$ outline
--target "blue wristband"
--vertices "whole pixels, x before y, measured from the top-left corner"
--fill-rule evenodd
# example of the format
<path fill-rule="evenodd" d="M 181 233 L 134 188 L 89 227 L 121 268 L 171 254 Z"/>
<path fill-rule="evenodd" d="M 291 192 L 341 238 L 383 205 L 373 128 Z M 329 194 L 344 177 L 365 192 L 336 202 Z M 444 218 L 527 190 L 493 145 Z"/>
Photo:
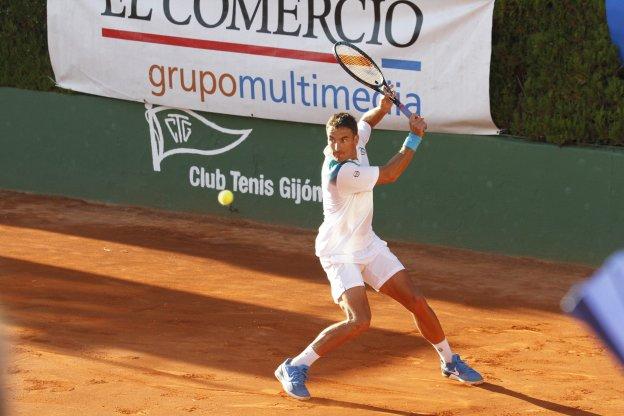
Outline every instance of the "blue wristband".
<path fill-rule="evenodd" d="M 418 147 L 422 140 L 422 138 L 411 131 L 405 140 L 403 146 L 413 151 L 416 151 Z"/>

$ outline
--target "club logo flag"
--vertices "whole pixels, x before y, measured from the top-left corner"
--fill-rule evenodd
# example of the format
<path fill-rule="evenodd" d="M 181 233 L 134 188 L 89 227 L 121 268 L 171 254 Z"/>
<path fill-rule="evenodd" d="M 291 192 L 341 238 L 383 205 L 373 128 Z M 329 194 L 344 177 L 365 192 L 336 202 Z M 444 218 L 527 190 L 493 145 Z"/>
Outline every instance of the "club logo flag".
<path fill-rule="evenodd" d="M 356 44 L 377 61 L 388 80 L 394 84 L 401 100 L 409 110 L 426 116 L 431 131 L 459 133 L 492 134 L 498 132 L 490 116 L 489 87 L 492 19 L 494 0 L 312 0 L 290 1 L 254 0 L 48 0 L 48 45 L 56 80 L 61 87 L 82 92 L 176 108 L 300 122 L 325 123 L 330 114 L 339 111 L 348 111 L 357 116 L 374 107 L 382 97 L 349 77 L 336 62 L 331 50 L 336 41 L 345 40 Z M 405 130 L 408 122 L 397 108 L 383 120 L 382 128 Z M 182 143 L 189 131 L 184 118 L 175 118 L 165 123 Z"/>
<path fill-rule="evenodd" d="M 160 107 L 146 104 L 145 116 L 149 126 L 153 165 L 154 171 L 161 172 L 161 162 L 170 155 L 189 154 L 209 156 L 224 153 L 241 144 L 251 133 L 252 129 L 235 130 L 222 127 L 207 119 L 191 110 L 181 110 L 162 106 Z"/>

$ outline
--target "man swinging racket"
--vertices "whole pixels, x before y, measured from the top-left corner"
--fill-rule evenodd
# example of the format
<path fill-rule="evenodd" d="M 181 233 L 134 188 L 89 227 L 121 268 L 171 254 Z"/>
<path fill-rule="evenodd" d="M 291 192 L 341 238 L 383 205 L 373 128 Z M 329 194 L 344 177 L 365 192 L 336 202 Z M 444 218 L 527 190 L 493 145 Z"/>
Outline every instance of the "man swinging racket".
<path fill-rule="evenodd" d="M 372 231 L 373 203 L 373 187 L 395 182 L 407 168 L 428 127 L 423 117 L 412 115 L 409 120 L 410 132 L 398 153 L 383 167 L 370 166 L 365 148 L 373 129 L 392 108 L 394 93 L 390 90 L 376 107 L 364 114 L 359 123 L 349 113 L 336 113 L 326 123 L 327 145 L 324 151 L 325 158 L 322 171 L 324 222 L 320 227 L 315 246 L 316 253 L 329 280 L 333 299 L 345 313 L 345 319 L 326 328 L 296 357 L 286 359 L 274 372 L 287 395 L 302 400 L 310 399 L 310 394 L 305 384 L 310 366 L 316 361 L 369 328 L 371 313 L 365 290 L 365 283 L 396 300 L 413 314 L 420 333 L 434 346 L 440 357 L 442 375 L 471 385 L 483 383 L 481 375 L 462 361 L 459 355 L 453 353 L 437 317 L 408 275 L 404 267 L 383 241 Z"/>

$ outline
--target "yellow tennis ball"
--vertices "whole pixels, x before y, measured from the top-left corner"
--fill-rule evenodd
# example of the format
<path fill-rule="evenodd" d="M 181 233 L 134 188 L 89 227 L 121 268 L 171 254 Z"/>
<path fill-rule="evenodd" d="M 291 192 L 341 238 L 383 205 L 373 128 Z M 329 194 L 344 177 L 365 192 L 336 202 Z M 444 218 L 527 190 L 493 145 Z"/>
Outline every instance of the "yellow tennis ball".
<path fill-rule="evenodd" d="M 218 201 L 221 205 L 226 206 L 230 205 L 233 202 L 234 198 L 234 194 L 229 190 L 223 190 L 219 192 L 218 197 Z"/>

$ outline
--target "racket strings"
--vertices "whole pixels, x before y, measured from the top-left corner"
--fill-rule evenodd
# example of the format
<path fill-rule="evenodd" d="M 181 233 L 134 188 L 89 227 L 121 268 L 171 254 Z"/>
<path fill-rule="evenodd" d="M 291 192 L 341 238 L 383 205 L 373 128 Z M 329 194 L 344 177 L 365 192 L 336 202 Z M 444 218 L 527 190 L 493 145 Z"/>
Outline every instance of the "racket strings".
<path fill-rule="evenodd" d="M 383 76 L 374 63 L 368 58 L 349 48 L 344 48 L 341 50 L 337 51 L 337 57 L 355 76 L 367 83 L 375 85 L 381 85 L 383 82 Z"/>

